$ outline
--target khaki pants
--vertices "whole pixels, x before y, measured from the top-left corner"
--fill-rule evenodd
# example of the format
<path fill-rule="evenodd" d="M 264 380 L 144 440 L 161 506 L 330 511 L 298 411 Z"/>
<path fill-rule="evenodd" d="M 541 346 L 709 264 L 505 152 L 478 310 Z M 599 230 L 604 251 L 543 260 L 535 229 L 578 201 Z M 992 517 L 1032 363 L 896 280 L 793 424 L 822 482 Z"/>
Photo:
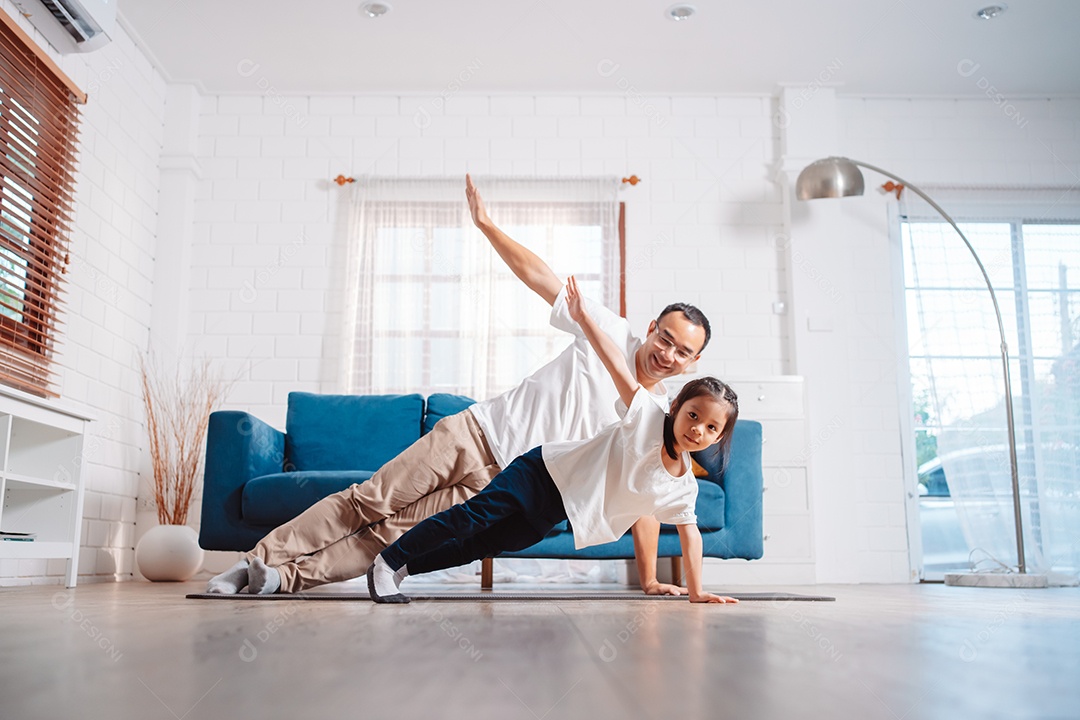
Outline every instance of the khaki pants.
<path fill-rule="evenodd" d="M 500 470 L 472 413 L 467 410 L 440 420 L 432 430 L 386 464 L 369 479 L 323 499 L 289 522 L 272 531 L 246 556 L 249 561 L 257 557 L 281 573 L 281 592 L 297 592 L 314 586 L 355 578 L 365 573 L 377 554 L 420 521 L 476 495 Z"/>

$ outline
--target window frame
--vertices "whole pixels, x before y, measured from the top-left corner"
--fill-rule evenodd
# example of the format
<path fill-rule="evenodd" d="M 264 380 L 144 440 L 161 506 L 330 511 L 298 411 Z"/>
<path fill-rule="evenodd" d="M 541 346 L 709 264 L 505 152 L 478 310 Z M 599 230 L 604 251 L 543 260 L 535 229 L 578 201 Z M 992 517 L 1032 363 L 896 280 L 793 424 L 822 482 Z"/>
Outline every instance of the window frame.
<path fill-rule="evenodd" d="M 80 106 L 88 98 L 10 16 L 0 11 L 0 145 L 5 150 L 0 156 L 0 302 L 0 383 L 41 397 L 57 396 L 53 349 L 59 334 L 64 278 L 69 261 L 68 238 L 74 215 L 74 193 Z"/>
<path fill-rule="evenodd" d="M 995 224 L 1009 226 L 1012 276 L 1012 284 L 1008 287 L 993 286 L 1000 302 L 1003 293 L 1013 293 L 1014 299 L 1011 308 L 1016 318 L 1016 338 L 1007 338 L 1010 362 L 1018 365 L 1020 372 L 1016 374 L 1020 381 L 1020 388 L 1013 387 L 1014 395 L 1020 395 L 1022 401 L 1017 423 L 1018 428 L 1031 425 L 1032 409 L 1032 395 L 1030 389 L 1035 381 L 1035 367 L 1038 362 L 1053 359 L 1036 355 L 1031 332 L 1031 315 L 1023 230 L 1027 226 L 1080 226 L 1080 219 L 1031 219 L 1025 215 L 1015 215 L 1007 217 L 954 217 L 958 225 Z M 943 359 L 1000 361 L 1000 354 L 954 356 L 928 354 L 912 355 L 909 345 L 907 356 L 908 367 L 913 359 L 922 360 Z M 900 236 L 903 237 L 903 226 L 913 224 L 939 224 L 955 235 L 954 230 L 943 219 L 909 215 L 900 217 Z M 935 286 L 927 289 L 955 292 L 971 292 L 982 298 L 988 294 L 983 284 L 979 287 L 949 286 Z M 906 307 L 908 292 L 918 288 L 907 285 L 906 274 L 901 270 L 901 289 Z M 1048 293 L 1057 291 L 1037 289 L 1036 294 Z M 911 320 L 908 318 L 904 331 L 908 334 Z M 957 236 L 956 241 L 962 245 L 962 241 Z M 1077 290 L 1068 292 L 1080 292 L 1079 284 Z"/>
<path fill-rule="evenodd" d="M 1037 213 L 1016 204 L 1011 205 L 1007 213 L 984 206 L 971 206 L 967 212 L 954 212 L 953 217 L 963 230 L 968 225 L 987 224 L 1008 225 L 1011 275 L 1009 287 L 994 282 L 994 289 L 1001 303 L 1003 293 L 1015 293 L 1010 309 L 1016 316 L 1015 335 L 1006 337 L 1016 405 L 1016 428 L 1022 474 L 1038 477 L 1038 463 L 1035 439 L 1051 428 L 1034 411 L 1036 399 L 1034 389 L 1039 380 L 1038 365 L 1050 359 L 1035 352 L 1032 315 L 1025 229 L 1037 226 L 1062 226 L 1080 229 L 1080 206 L 1067 203 L 1049 215 L 1034 217 Z M 898 326 L 898 337 L 903 337 L 905 350 L 901 378 L 906 377 L 906 403 L 900 426 L 905 430 L 904 453 L 913 459 L 904 465 L 912 474 L 909 488 L 919 492 L 918 472 L 921 465 L 915 462 L 918 432 L 938 433 L 944 426 L 940 417 L 932 425 L 920 426 L 914 422 L 915 397 L 911 370 L 913 360 L 955 359 L 990 363 L 994 369 L 997 383 L 1001 384 L 1001 354 L 939 355 L 924 351 L 917 355 L 912 355 L 909 336 L 912 319 L 908 311 L 908 294 L 920 286 L 908 284 L 904 224 L 934 224 L 955 235 L 955 231 L 940 216 L 927 213 L 900 213 L 896 218 L 898 277 L 899 300 L 905 309 L 902 326 Z M 917 511 L 918 525 L 909 525 L 913 562 L 923 580 L 942 580 L 940 570 L 927 570 L 924 566 L 926 548 L 922 548 L 921 513 Z M 979 296 L 980 302 L 988 300 L 985 284 L 977 286 L 949 285 L 933 289 L 969 292 Z M 1080 294 L 1080 284 L 1075 277 L 1067 292 Z M 949 500 L 949 495 L 940 496 L 931 492 L 921 498 Z M 918 493 L 913 502 L 920 512 L 923 507 Z M 1058 292 L 1038 288 L 1035 293 Z M 957 245 L 963 249 L 961 238 L 955 237 Z M 995 326 L 992 331 L 995 338 L 999 335 Z M 1003 318 L 1009 310 L 1002 306 Z M 1006 333 L 1011 330 L 1006 321 Z"/>

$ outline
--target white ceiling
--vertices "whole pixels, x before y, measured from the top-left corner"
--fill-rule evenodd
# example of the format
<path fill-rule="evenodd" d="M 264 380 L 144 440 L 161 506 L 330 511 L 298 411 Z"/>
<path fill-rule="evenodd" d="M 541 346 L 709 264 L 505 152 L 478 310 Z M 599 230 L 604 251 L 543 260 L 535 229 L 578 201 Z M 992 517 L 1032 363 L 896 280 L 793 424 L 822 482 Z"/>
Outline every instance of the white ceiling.
<path fill-rule="evenodd" d="M 599 93 L 772 93 L 780 83 L 804 84 L 816 81 L 837 85 L 841 94 L 940 95 L 981 95 L 989 84 L 1006 95 L 1080 95 L 1080 3 L 1076 0 L 1008 0 L 1008 12 L 991 22 L 974 18 L 975 10 L 996 0 L 779 0 L 730 2 L 691 0 L 699 11 L 690 21 L 673 22 L 664 15 L 672 0 L 390 0 L 392 12 L 372 20 L 359 11 L 364 0 L 119 0 L 120 17 L 172 82 L 193 82 L 209 93 L 259 93 L 270 87 L 281 93 L 439 93 L 460 82 L 462 92 Z"/>

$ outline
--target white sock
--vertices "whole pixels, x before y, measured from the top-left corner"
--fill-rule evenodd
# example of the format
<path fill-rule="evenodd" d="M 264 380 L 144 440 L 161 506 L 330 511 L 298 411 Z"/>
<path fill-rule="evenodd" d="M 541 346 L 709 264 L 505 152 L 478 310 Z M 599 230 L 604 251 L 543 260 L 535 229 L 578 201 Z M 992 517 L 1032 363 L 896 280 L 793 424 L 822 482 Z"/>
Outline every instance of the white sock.
<path fill-rule="evenodd" d="M 206 592 L 212 594 L 236 594 L 248 584 L 248 561 L 245 559 L 238 562 L 228 570 L 210 579 Z"/>
<path fill-rule="evenodd" d="M 280 588 L 281 584 L 280 574 L 276 568 L 269 567 L 259 558 L 254 558 L 248 570 L 248 593 L 253 594 L 273 594 Z"/>
<path fill-rule="evenodd" d="M 402 581 L 408 574 L 407 565 L 396 571 L 392 570 L 381 555 L 377 555 L 369 572 L 371 585 L 376 595 L 382 598 L 389 598 L 400 594 L 399 588 Z"/>

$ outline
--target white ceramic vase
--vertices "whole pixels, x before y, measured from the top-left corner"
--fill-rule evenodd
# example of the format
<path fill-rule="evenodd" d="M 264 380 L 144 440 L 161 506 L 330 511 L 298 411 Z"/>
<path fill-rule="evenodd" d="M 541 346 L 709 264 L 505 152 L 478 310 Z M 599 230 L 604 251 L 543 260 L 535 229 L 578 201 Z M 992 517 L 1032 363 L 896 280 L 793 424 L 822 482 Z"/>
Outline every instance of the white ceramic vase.
<path fill-rule="evenodd" d="M 198 536 L 193 529 L 185 525 L 158 525 L 147 531 L 137 544 L 135 551 L 135 559 L 140 572 L 150 581 L 186 581 L 195 575 L 201 567 L 205 554 L 198 544 Z"/>

